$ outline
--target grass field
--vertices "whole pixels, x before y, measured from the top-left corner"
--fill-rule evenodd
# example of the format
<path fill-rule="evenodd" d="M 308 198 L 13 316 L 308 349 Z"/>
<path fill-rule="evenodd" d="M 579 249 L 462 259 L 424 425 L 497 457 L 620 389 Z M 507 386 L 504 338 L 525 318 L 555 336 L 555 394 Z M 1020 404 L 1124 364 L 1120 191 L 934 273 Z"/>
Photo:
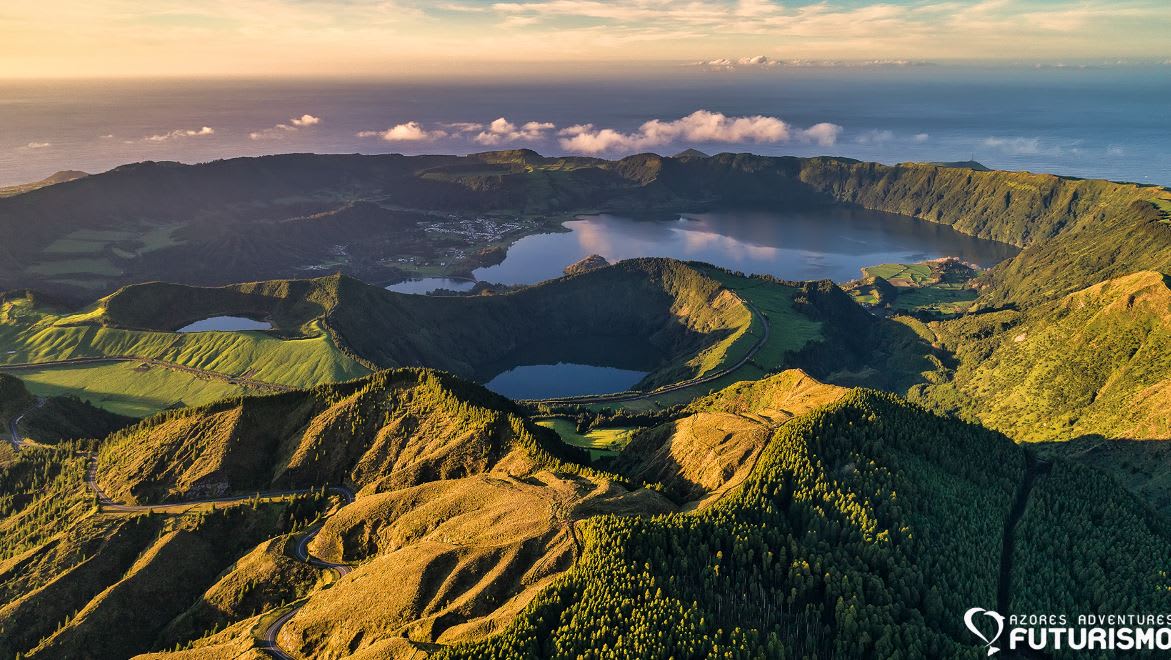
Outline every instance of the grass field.
<path fill-rule="evenodd" d="M 897 293 L 892 300 L 880 301 L 877 289 L 870 285 L 856 283 L 847 287 L 847 291 L 859 304 L 888 306 L 891 310 L 904 312 L 923 311 L 949 315 L 959 314 L 967 310 L 979 295 L 970 282 L 977 272 L 964 265 L 957 266 L 955 262 L 932 261 L 912 264 L 894 263 L 866 267 L 862 269 L 864 278 L 881 278 L 894 287 Z"/>
<path fill-rule="evenodd" d="M 535 421 L 536 423 L 556 431 L 563 441 L 570 445 L 589 450 L 591 460 L 595 460 L 601 457 L 615 456 L 628 444 L 632 435 L 638 429 L 633 427 L 621 427 L 594 429 L 585 434 L 578 433 L 574 422 L 565 418 L 548 418 Z"/>
<path fill-rule="evenodd" d="M 793 297 L 797 289 L 768 281 L 737 276 L 718 269 L 700 268 L 703 272 L 737 294 L 767 318 L 770 330 L 768 340 L 749 361 L 732 372 L 716 380 L 642 400 L 623 402 L 621 407 L 633 410 L 647 410 L 687 403 L 699 397 L 742 381 L 756 380 L 783 366 L 786 353 L 799 350 L 809 342 L 821 338 L 820 323 L 801 314 L 794 306 Z M 722 365 L 735 364 L 758 342 L 764 330 L 764 320 L 754 313 L 749 329 L 726 351 Z M 598 409 L 611 407 L 615 404 L 596 404 L 588 407 Z"/>
<path fill-rule="evenodd" d="M 67 259 L 42 262 L 33 266 L 28 269 L 30 273 L 46 276 L 81 274 L 91 274 L 101 276 L 118 276 L 123 272 L 105 258 L 97 257 L 77 257 Z"/>
<path fill-rule="evenodd" d="M 881 277 L 896 286 L 923 286 L 933 275 L 931 267 L 925 263 L 907 264 L 893 263 L 866 267 L 862 269 L 864 277 Z"/>
<path fill-rule="evenodd" d="M 978 297 L 978 292 L 973 289 L 964 289 L 950 288 L 946 285 L 941 285 L 905 290 L 901 290 L 892 308 L 903 310 L 927 310 L 936 311 L 943 314 L 955 314 L 965 312 Z"/>
<path fill-rule="evenodd" d="M 769 339 L 753 357 L 751 363 L 757 364 L 756 371 L 777 369 L 781 366 L 786 353 L 798 350 L 808 343 L 821 337 L 820 324 L 799 313 L 792 302 L 797 289 L 762 280 L 740 277 L 713 269 L 704 271 L 745 300 L 767 318 L 770 328 Z M 751 340 L 744 342 L 743 351 L 738 354 L 728 353 L 736 356 L 726 362 L 735 362 L 757 342 L 763 332 L 763 320 L 755 316 L 747 334 Z M 736 380 L 756 379 L 760 375 L 754 375 L 749 378 L 736 378 Z"/>
<path fill-rule="evenodd" d="M 240 377 L 294 387 L 303 387 L 352 379 L 370 372 L 341 351 L 319 325 L 308 326 L 317 333 L 303 338 L 285 339 L 259 331 L 186 333 L 151 332 L 108 328 L 76 322 L 85 316 L 69 317 L 70 323 L 63 323 L 62 318 L 33 309 L 24 300 L 0 307 L 0 364 L 42 363 L 75 358 L 117 356 L 145 357 L 234 377 Z M 168 369 L 137 370 L 129 364 L 56 367 L 15 373 L 41 394 L 74 394 L 101 407 L 123 414 L 142 415 L 177 404 L 193 405 L 244 392 L 242 388 Z"/>
<path fill-rule="evenodd" d="M 156 367 L 142 368 L 137 363 L 121 363 L 52 367 L 14 372 L 32 393 L 39 396 L 55 396 L 72 395 L 111 412 L 134 417 L 145 417 L 171 407 L 202 405 L 227 397 L 253 393 L 248 389 L 217 380 L 205 379 L 189 373 Z"/>

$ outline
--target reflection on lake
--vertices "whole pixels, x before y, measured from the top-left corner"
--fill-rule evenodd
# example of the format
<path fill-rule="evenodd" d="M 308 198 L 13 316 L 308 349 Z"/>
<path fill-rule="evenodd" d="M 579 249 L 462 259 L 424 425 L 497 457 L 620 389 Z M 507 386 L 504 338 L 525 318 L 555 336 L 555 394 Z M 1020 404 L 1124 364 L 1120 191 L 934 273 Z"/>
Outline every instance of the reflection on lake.
<path fill-rule="evenodd" d="M 644 378 L 648 372 L 593 365 L 560 362 L 553 364 L 517 366 L 497 375 L 485 384 L 486 388 L 512 399 L 529 399 L 572 396 L 626 391 Z"/>
<path fill-rule="evenodd" d="M 387 290 L 409 294 L 428 294 L 439 289 L 444 289 L 454 291 L 469 291 L 475 286 L 476 281 L 467 279 L 458 279 L 439 277 L 408 280 L 385 287 Z"/>
<path fill-rule="evenodd" d="M 177 332 L 184 333 L 215 331 L 267 330 L 272 328 L 271 322 L 259 321 L 243 317 L 229 316 L 217 316 L 201 320 L 181 328 Z"/>
<path fill-rule="evenodd" d="M 916 262 L 950 255 L 981 266 L 990 266 L 1017 253 L 1013 246 L 963 235 L 947 226 L 892 214 L 838 206 L 798 212 L 759 212 L 745 211 L 692 214 L 670 221 L 637 219 L 607 214 L 583 217 L 564 223 L 569 232 L 526 236 L 511 246 L 503 263 L 474 271 L 478 280 L 504 284 L 527 284 L 561 276 L 563 267 L 591 254 L 598 254 L 613 262 L 629 258 L 654 256 L 701 261 L 752 274 L 768 274 L 791 280 L 831 279 L 840 282 L 858 278 L 863 266 L 897 262 Z"/>

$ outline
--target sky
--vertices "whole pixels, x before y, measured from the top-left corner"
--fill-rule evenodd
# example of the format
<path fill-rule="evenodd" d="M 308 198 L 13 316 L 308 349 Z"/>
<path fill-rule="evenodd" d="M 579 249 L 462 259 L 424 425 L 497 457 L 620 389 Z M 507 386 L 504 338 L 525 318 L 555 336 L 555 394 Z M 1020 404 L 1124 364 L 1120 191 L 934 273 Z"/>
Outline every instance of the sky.
<path fill-rule="evenodd" d="M 774 2 L 770 0 L 541 0 L 506 2 L 455 0 L 422 3 L 405 0 L 111 0 L 4 0 L 0 5 L 0 78 L 51 78 L 259 76 L 349 76 L 426 77 L 538 72 L 600 72 L 615 75 L 645 66 L 688 65 L 718 68 L 793 66 L 796 61 L 838 65 L 861 60 L 933 61 L 992 60 L 1011 62 L 1078 63 L 1119 60 L 1171 61 L 1171 3 L 1166 0 L 863 0 Z"/>

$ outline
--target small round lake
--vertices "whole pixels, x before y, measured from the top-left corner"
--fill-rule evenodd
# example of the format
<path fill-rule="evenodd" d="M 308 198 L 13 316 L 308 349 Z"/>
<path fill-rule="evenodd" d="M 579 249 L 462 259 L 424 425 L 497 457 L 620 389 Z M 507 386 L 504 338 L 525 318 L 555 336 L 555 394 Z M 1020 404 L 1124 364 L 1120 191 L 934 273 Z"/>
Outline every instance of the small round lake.
<path fill-rule="evenodd" d="M 186 333 L 216 331 L 267 330 L 273 328 L 270 322 L 258 321 L 244 317 L 228 316 L 215 316 L 195 322 L 176 331 L 180 333 Z"/>
<path fill-rule="evenodd" d="M 413 294 L 429 294 L 437 290 L 462 291 L 469 291 L 475 286 L 476 281 L 468 279 L 459 279 L 439 277 L 408 280 L 384 287 L 388 290 L 400 293 Z"/>
<path fill-rule="evenodd" d="M 476 279 L 501 284 L 529 284 L 560 276 L 564 267 L 594 253 L 612 262 L 637 257 L 669 257 L 706 262 L 751 274 L 767 274 L 790 280 L 830 279 L 841 282 L 859 278 L 861 267 L 886 263 L 910 263 L 949 256 L 987 267 L 1014 255 L 1018 250 L 1010 245 L 964 235 L 944 225 L 903 216 L 848 207 L 829 207 L 799 212 L 723 212 L 685 215 L 673 220 L 647 220 L 607 214 L 582 217 L 564 224 L 567 232 L 526 236 L 511 246 L 502 264 L 475 270 Z"/>
<path fill-rule="evenodd" d="M 645 377 L 648 372 L 584 364 L 558 362 L 554 364 L 516 366 L 495 376 L 485 384 L 486 388 L 511 399 L 530 399 L 573 396 L 626 391 Z"/>

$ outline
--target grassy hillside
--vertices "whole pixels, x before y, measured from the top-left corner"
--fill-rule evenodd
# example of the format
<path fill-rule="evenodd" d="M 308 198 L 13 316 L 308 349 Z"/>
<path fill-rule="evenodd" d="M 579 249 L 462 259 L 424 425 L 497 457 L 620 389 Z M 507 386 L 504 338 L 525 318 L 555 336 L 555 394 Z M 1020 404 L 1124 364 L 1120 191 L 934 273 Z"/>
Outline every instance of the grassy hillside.
<path fill-rule="evenodd" d="M 288 629 L 309 648 L 337 649 L 339 636 L 306 637 L 302 624 L 321 631 L 314 619 L 324 613 L 335 627 L 336 602 L 367 603 L 372 589 L 381 596 L 381 607 L 354 607 L 368 619 L 352 618 L 370 635 L 405 617 L 410 629 L 471 635 L 507 620 L 539 586 L 567 567 L 576 551 L 572 521 L 600 511 L 654 513 L 672 509 L 670 503 L 650 491 L 632 493 L 605 476 L 557 457 L 579 455 L 552 434 L 521 419 L 512 403 L 447 374 L 407 369 L 379 373 L 353 382 L 264 397 L 252 397 L 156 416 L 102 441 L 96 475 L 105 492 L 130 499 L 345 483 L 362 488 L 357 502 L 333 513 L 310 547 L 317 557 L 362 563 L 359 579 L 332 584 L 320 570 L 291 556 L 304 535 L 288 536 L 324 508 L 316 495 L 218 508 L 206 506 L 187 514 L 94 512 L 93 497 L 81 483 L 86 458 L 73 447 L 25 448 L 0 470 L 0 500 L 6 508 L 0 559 L 0 652 L 7 656 L 125 658 L 137 653 L 185 647 L 224 628 L 244 634 L 249 648 L 256 617 L 308 596 L 306 610 Z M 382 597 L 388 584 L 398 585 L 404 600 L 396 610 Z M 446 570 L 452 572 L 445 590 L 432 589 Z M 523 573 L 532 580 L 512 581 Z"/>
<path fill-rule="evenodd" d="M 43 631 L 44 637 L 29 647 L 24 646 L 31 630 L 19 630 L 14 640 L 29 658 L 81 657 L 104 658 L 125 658 L 153 648 L 167 624 L 203 593 L 234 560 L 264 538 L 280 533 L 289 526 L 289 502 L 251 507 L 240 507 L 166 520 L 139 517 L 123 525 L 113 520 L 102 521 L 118 530 L 108 538 L 114 543 L 125 547 L 109 548 L 107 544 L 88 551 L 93 556 L 74 566 L 59 566 L 60 578 L 40 590 L 30 592 L 6 605 L 11 622 L 26 621 L 35 613 L 41 616 L 64 605 L 72 607 L 60 621 L 47 618 L 32 622 L 32 629 Z M 102 570 L 89 570 L 91 563 L 101 560 L 109 564 Z M 129 634 L 109 634 L 113 630 L 125 630 Z M 59 604 L 53 597 L 66 600 Z"/>
<path fill-rule="evenodd" d="M 57 319 L 45 337 L 15 338 L 16 351 L 9 360 L 84 353 L 59 336 L 67 332 L 83 336 L 88 352 L 137 351 L 181 364 L 228 374 L 246 373 L 257 380 L 301 386 L 353 377 L 355 362 L 383 367 L 422 366 L 445 369 L 464 376 L 484 379 L 543 353 L 580 361 L 610 363 L 653 371 L 644 387 L 704 375 L 740 358 L 755 342 L 759 324 L 744 303 L 718 280 L 683 262 L 661 259 L 639 259 L 499 295 L 464 297 L 428 297 L 397 294 L 340 275 L 312 280 L 263 282 L 212 288 L 151 284 L 123 288 L 82 313 Z M 168 332 L 191 321 L 217 315 L 241 315 L 268 319 L 276 326 L 272 332 L 201 333 L 178 336 Z M 802 333 L 777 333 L 798 348 L 806 339 Z"/>
<path fill-rule="evenodd" d="M 262 297 L 229 289 L 200 297 L 201 290 L 145 284 L 130 294 L 114 294 L 78 313 L 61 312 L 27 298 L 16 298 L 0 303 L 0 370 L 9 365 L 9 373 L 21 376 L 35 393 L 42 396 L 73 395 L 119 414 L 141 417 L 175 406 L 198 405 L 252 390 L 249 380 L 294 387 L 345 380 L 369 373 L 368 369 L 343 352 L 318 319 L 323 310 L 316 291 L 309 290 L 284 298 L 272 295 L 261 298 L 271 306 L 266 311 L 279 325 L 276 331 L 178 333 L 139 329 L 146 326 L 174 329 L 204 317 L 200 305 L 213 296 L 230 313 L 251 313 L 252 308 L 237 308 L 237 299 L 249 300 Z M 132 357 L 140 360 L 94 364 L 44 364 L 54 362 L 103 357 Z M 149 303 L 156 312 L 153 324 L 134 315 Z M 130 296 L 142 301 L 135 305 L 124 304 Z M 240 285 L 246 293 L 257 285 Z M 172 321 L 172 315 L 194 314 Z M 277 283 L 277 288 L 296 285 Z"/>
<path fill-rule="evenodd" d="M 677 501 L 699 506 L 715 500 L 744 481 L 753 468 L 773 429 L 778 425 L 815 408 L 832 403 L 848 391 L 844 388 L 820 383 L 799 370 L 789 370 L 758 381 L 744 381 L 697 400 L 687 407 L 687 415 L 636 434 L 614 464 L 615 468 L 635 481 L 656 484 Z"/>
<path fill-rule="evenodd" d="M 52 444 L 64 440 L 93 439 L 100 438 L 131 423 L 133 420 L 90 405 L 74 397 L 35 397 L 29 390 L 26 383 L 14 377 L 0 373 L 0 423 L 6 436 L 10 423 L 19 419 L 18 430 L 23 439 L 43 444 Z"/>
<path fill-rule="evenodd" d="M 951 379 L 941 384 L 923 388 L 921 396 L 941 408 L 960 413 L 1022 441 L 1063 440 L 1092 435 L 1120 439 L 1165 439 L 1171 436 L 1171 390 L 1168 385 L 1171 364 L 1171 280 L 1161 273 L 1140 272 L 1098 284 L 1023 313 L 1011 311 L 974 315 L 933 326 L 947 344 L 955 348 L 959 362 Z"/>
<path fill-rule="evenodd" d="M 983 657 L 956 614 L 977 603 L 996 603 L 1005 524 L 1026 470 L 1023 451 L 998 434 L 934 415 L 888 395 L 856 390 L 834 404 L 777 428 L 745 484 L 714 506 L 694 514 L 644 518 L 599 517 L 582 526 L 585 552 L 573 569 L 538 595 L 509 628 L 483 641 L 447 649 L 438 657 L 499 658 L 592 655 L 605 648 L 608 657 L 726 656 L 766 657 Z M 1155 569 L 1170 536 L 1137 503 L 1101 474 L 1082 472 L 1075 478 L 1040 482 L 1011 547 L 1010 600 L 1014 605 L 1084 612 L 1112 612 L 1121 599 L 1089 584 L 1083 590 L 1075 573 L 1059 577 L 1069 590 L 1039 586 L 1074 564 L 1068 559 L 1078 553 L 1077 565 L 1106 561 L 1126 585 L 1125 606 L 1158 612 L 1169 604 L 1164 577 Z M 1091 521 L 1115 508 L 1144 532 L 1131 535 L 1131 524 L 1087 534 L 1061 528 L 1068 516 Z M 1134 560 L 1113 563 L 1119 552 Z"/>
<path fill-rule="evenodd" d="M 512 403 L 483 389 L 443 373 L 414 369 L 384 371 L 355 381 L 280 394 L 232 399 L 205 406 L 160 414 L 107 438 L 101 445 L 98 457 L 99 484 L 109 496 L 131 502 L 153 502 L 344 483 L 373 488 L 410 485 L 488 471 L 517 446 L 531 452 L 536 460 L 553 460 L 551 452 L 578 457 L 570 448 L 562 449 L 551 432 L 521 421 Z"/>
<path fill-rule="evenodd" d="M 18 195 L 49 186 L 74 180 L 89 176 L 86 172 L 66 170 L 64 171 L 59 171 L 43 179 L 33 182 L 2 187 L 0 187 L 0 198 Z"/>
<path fill-rule="evenodd" d="M 1025 251 L 989 274 L 990 302 L 1023 304 L 1053 298 L 1127 272 L 1164 268 L 1171 253 L 1171 225 L 1166 220 L 1171 191 L 1149 186 L 918 163 L 888 166 L 839 158 L 768 157 L 745 154 L 668 158 L 646 153 L 615 161 L 587 158 L 548 158 L 524 150 L 457 156 L 319 156 L 302 154 L 234 159 L 198 165 L 142 163 L 0 200 L 0 232 L 11 238 L 0 251 L 0 287 L 35 287 L 79 296 L 105 293 L 125 283 L 155 280 L 208 284 L 254 279 L 294 277 L 309 272 L 338 269 L 377 282 L 422 266 L 470 269 L 515 238 L 548 225 L 546 215 L 600 209 L 627 211 L 732 206 L 812 208 L 829 204 L 851 204 L 947 224 L 962 232 L 1023 247 Z M 505 214 L 490 221 L 492 241 L 468 241 L 459 225 L 491 213 Z M 426 235 L 430 225 L 451 236 L 460 249 L 452 252 Z"/>
<path fill-rule="evenodd" d="M 482 379 L 522 362 L 523 354 L 551 345 L 556 350 L 588 348 L 591 337 L 605 340 L 597 354 L 589 357 L 609 365 L 623 346 L 639 346 L 638 366 L 650 366 L 653 372 L 642 385 L 646 387 L 706 374 L 732 358 L 751 322 L 751 314 L 740 300 L 715 280 L 680 262 L 662 259 L 638 259 L 501 295 L 461 298 L 402 296 L 343 280 L 340 287 L 340 303 L 327 320 L 354 352 L 381 366 L 420 364 Z"/>

